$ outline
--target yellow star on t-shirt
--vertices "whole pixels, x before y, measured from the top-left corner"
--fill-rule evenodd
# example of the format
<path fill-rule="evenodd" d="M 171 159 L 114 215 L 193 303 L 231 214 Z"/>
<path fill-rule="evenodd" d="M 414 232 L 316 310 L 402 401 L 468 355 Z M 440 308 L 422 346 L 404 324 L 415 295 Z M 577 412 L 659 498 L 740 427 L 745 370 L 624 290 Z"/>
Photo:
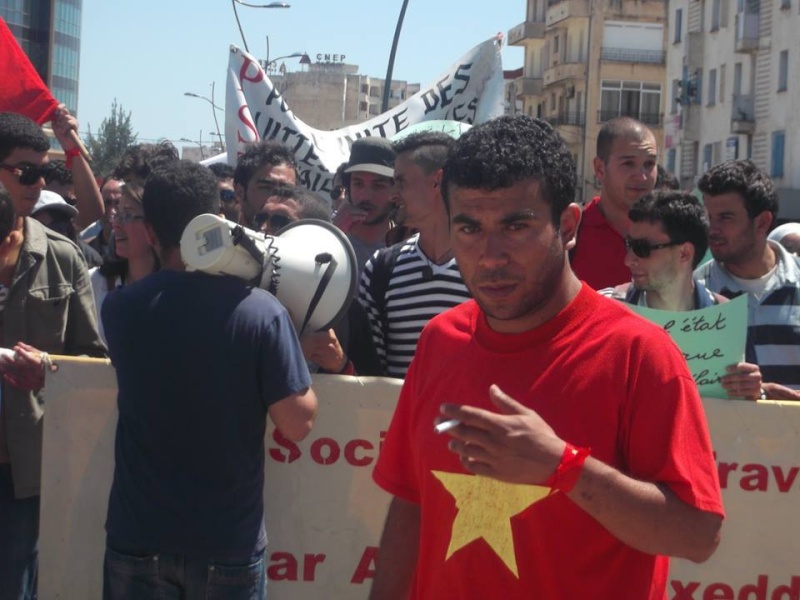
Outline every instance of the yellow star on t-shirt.
<path fill-rule="evenodd" d="M 457 514 L 453 522 L 450 543 L 445 560 L 449 559 L 455 552 L 475 540 L 482 537 L 518 579 L 519 578 L 510 519 L 549 494 L 549 488 L 535 485 L 511 484 L 484 477 L 437 471 L 431 473 L 440 481 L 456 502 Z"/>

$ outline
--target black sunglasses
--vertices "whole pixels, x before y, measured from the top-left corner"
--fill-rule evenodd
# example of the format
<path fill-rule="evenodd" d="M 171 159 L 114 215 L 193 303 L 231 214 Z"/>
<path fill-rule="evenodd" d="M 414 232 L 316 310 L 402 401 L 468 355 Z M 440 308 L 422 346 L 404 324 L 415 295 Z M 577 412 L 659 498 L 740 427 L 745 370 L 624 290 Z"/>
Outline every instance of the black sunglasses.
<path fill-rule="evenodd" d="M 40 178 L 44 178 L 54 169 L 54 165 L 49 164 L 41 166 L 26 164 L 15 166 L 0 164 L 0 168 L 12 173 L 18 177 L 20 184 L 25 185 L 32 185 L 37 183 Z"/>
<path fill-rule="evenodd" d="M 220 200 L 227 203 L 235 201 L 235 191 L 228 189 L 223 189 L 219 191 L 220 196 Z"/>
<path fill-rule="evenodd" d="M 337 185 L 332 188 L 330 192 L 330 196 L 331 200 L 335 200 L 339 199 L 342 193 L 345 189 L 346 188 L 342 185 Z"/>
<path fill-rule="evenodd" d="M 271 229 L 274 231 L 280 230 L 293 221 L 290 216 L 279 214 L 257 213 L 254 217 L 254 224 L 257 229 L 261 230 L 265 223 L 269 223 Z"/>
<path fill-rule="evenodd" d="M 669 241 L 671 242 L 656 244 L 650 244 L 646 239 L 641 239 L 625 238 L 624 242 L 626 250 L 631 250 L 637 257 L 645 259 L 649 257 L 653 251 L 682 244 L 684 242 Z"/>

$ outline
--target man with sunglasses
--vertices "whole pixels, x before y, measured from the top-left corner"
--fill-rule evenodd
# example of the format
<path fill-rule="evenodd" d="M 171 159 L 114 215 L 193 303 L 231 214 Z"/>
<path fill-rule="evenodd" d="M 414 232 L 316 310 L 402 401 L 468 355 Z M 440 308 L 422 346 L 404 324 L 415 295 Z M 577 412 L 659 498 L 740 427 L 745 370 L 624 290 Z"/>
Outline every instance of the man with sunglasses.
<path fill-rule="evenodd" d="M 693 273 L 708 249 L 708 219 L 702 205 L 696 197 L 690 194 L 676 191 L 654 191 L 636 202 L 628 213 L 631 223 L 629 234 L 625 238 L 626 255 L 625 262 L 631 273 L 631 281 L 616 287 L 599 290 L 601 294 L 635 305 L 676 312 L 700 309 L 727 302 L 726 298 L 709 290 L 693 278 Z M 761 397 L 761 375 L 758 365 L 742 362 L 731 366 L 721 382 L 730 397 L 756 400 Z"/>
<path fill-rule="evenodd" d="M 314 332 L 305 332 L 300 339 L 305 358 L 326 373 L 369 376 L 384 375 L 383 369 L 374 347 L 367 315 L 360 303 L 354 299 L 340 320 L 329 330 Z M 321 198 L 313 192 L 300 186 L 279 185 L 255 218 L 255 228 L 269 235 L 278 235 L 288 224 L 307 219 L 315 219 L 331 223 L 330 210 Z"/>
<path fill-rule="evenodd" d="M 220 215 L 231 222 L 238 223 L 241 211 L 239 202 L 236 196 L 233 179 L 234 175 L 234 169 L 226 163 L 214 163 L 208 166 L 217 179 L 217 186 L 220 197 Z"/>
<path fill-rule="evenodd" d="M 600 130 L 597 140 L 596 156 L 593 163 L 595 176 L 601 187 L 600 195 L 594 198 L 584 209 L 574 248 L 570 251 L 570 261 L 576 276 L 597 290 L 623 283 L 628 280 L 629 273 L 624 263 L 625 255 L 624 239 L 630 225 L 628 212 L 635 201 L 653 190 L 657 176 L 657 147 L 654 134 L 644 124 L 630 117 L 620 117 L 608 121 Z"/>
<path fill-rule="evenodd" d="M 44 399 L 42 393 L 45 378 L 43 353 L 104 356 L 105 350 L 98 333 L 92 291 L 85 262 L 76 245 L 29 216 L 39 200 L 43 188 L 49 141 L 38 124 L 23 116 L 10 113 L 0 113 L 0 186 L 6 189 L 15 213 L 15 227 L 0 251 L 0 286 L 4 300 L 0 306 L 0 346 L 15 350 L 15 362 L 4 371 L 0 404 L 0 598 L 31 598 L 35 596 Z"/>
<path fill-rule="evenodd" d="M 778 400 L 800 400 L 800 258 L 791 254 L 779 244 L 768 239 L 769 232 L 774 226 L 778 211 L 778 197 L 770 177 L 749 160 L 732 160 L 713 167 L 700 178 L 698 186 L 702 193 L 710 224 L 710 249 L 714 259 L 696 270 L 695 277 L 709 288 L 729 298 L 746 294 L 748 299 L 748 326 L 746 361 L 759 365 L 764 379 L 764 397 Z"/>

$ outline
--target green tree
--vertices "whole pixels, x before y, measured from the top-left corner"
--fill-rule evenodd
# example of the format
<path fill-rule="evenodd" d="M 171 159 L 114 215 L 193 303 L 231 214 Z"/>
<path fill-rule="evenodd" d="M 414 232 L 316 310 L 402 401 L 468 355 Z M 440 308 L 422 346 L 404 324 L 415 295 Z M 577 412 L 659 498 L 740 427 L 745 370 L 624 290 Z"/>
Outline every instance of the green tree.
<path fill-rule="evenodd" d="M 137 143 L 138 134 L 134 133 L 131 123 L 131 111 L 125 112 L 115 98 L 112 104 L 110 116 L 102 120 L 96 138 L 89 130 L 87 147 L 92 157 L 92 168 L 96 176 L 103 177 L 111 173 L 125 151 L 128 147 Z"/>

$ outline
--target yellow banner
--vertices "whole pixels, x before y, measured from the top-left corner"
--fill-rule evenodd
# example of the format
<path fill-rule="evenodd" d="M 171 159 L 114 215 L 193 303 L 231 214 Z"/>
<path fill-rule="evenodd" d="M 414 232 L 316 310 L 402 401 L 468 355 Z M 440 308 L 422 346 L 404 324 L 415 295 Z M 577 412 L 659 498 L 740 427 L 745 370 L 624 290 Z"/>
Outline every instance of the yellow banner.
<path fill-rule="evenodd" d="M 321 403 L 314 431 L 301 443 L 289 442 L 270 427 L 266 441 L 265 502 L 267 515 L 269 599 L 366 599 L 374 571 L 378 543 L 389 498 L 370 479 L 402 382 L 378 378 L 316 376 L 313 384 Z M 667 596 L 672 600 L 800 600 L 800 560 L 797 555 L 800 521 L 797 516 L 800 493 L 800 406 L 710 399 L 704 400 L 717 456 L 727 514 L 722 544 L 712 559 L 703 565 L 674 560 Z M 58 371 L 48 375 L 42 487 L 39 598 L 48 599 L 101 598 L 105 518 L 113 467 L 113 449 L 116 420 L 116 383 L 114 370 L 102 361 L 91 363 L 58 358 Z"/>

